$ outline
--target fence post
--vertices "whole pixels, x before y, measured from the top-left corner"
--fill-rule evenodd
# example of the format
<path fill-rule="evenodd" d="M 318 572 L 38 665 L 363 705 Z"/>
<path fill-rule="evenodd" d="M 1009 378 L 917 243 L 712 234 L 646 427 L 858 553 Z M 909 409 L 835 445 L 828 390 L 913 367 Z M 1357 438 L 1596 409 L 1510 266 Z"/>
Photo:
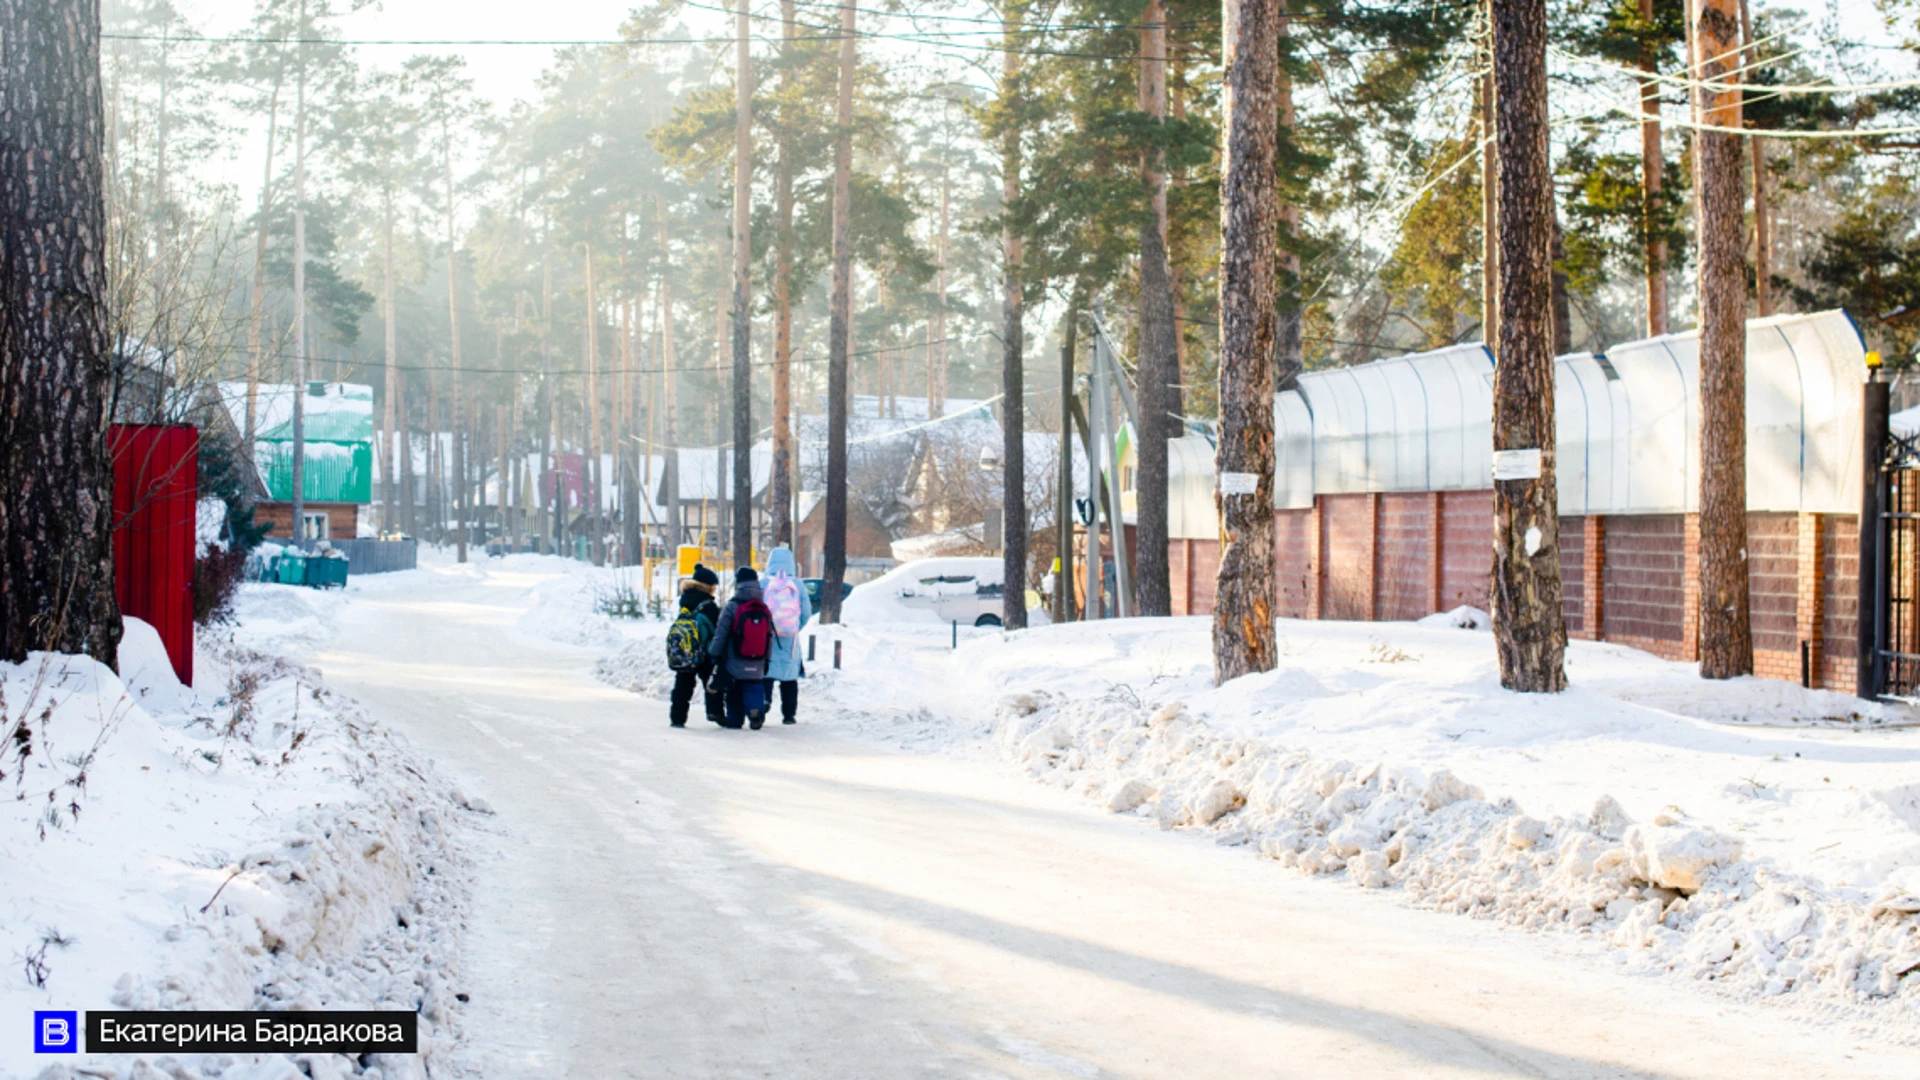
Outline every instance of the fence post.
<path fill-rule="evenodd" d="M 1880 690 L 1878 651 L 1885 631 L 1880 518 L 1884 488 L 1883 464 L 1888 436 L 1889 386 L 1881 378 L 1879 353 L 1867 353 L 1868 378 L 1863 387 L 1862 427 L 1863 431 L 1863 485 L 1859 524 L 1858 566 L 1859 578 L 1856 624 L 1857 649 L 1856 694 L 1863 698 L 1874 698 Z"/>

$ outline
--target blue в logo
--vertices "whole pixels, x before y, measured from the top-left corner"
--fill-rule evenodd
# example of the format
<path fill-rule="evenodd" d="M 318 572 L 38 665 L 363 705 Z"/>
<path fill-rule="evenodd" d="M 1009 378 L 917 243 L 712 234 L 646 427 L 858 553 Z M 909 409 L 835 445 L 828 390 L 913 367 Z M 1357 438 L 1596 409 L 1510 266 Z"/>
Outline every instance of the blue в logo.
<path fill-rule="evenodd" d="M 34 1015 L 34 1053 L 77 1053 L 79 1048 L 78 1011 L 36 1011 Z"/>

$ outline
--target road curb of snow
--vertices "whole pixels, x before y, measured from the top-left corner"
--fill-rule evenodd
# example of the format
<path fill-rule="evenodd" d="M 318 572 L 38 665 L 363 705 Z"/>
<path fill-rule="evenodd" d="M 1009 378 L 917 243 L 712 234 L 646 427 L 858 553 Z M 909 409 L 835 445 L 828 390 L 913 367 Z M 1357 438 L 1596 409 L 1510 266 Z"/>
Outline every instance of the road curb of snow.
<path fill-rule="evenodd" d="M 1616 801 L 1603 795 L 1589 815 L 1536 819 L 1444 770 L 1430 775 L 1377 762 L 1329 761 L 1257 739 L 1227 737 L 1191 715 L 1178 703 L 1155 706 L 1122 687 L 1096 699 L 1036 692 L 1011 694 L 999 703 L 994 744 L 999 753 L 1034 778 L 1080 793 L 1112 811 L 1148 817 L 1163 829 L 1203 830 L 1224 844 L 1241 844 L 1303 874 L 1341 874 L 1362 888 L 1400 887 L 1417 906 L 1489 918 L 1528 929 L 1569 931 L 1623 950 L 1636 970 L 1672 971 L 1719 984 L 1743 996 L 1787 995 L 1840 1005 L 1874 1004 L 1920 1018 L 1920 897 L 1894 890 L 1862 898 L 1742 857 L 1738 842 L 1667 812 L 1648 822 L 1632 822 Z"/>
<path fill-rule="evenodd" d="M 44 1080 L 90 1077 L 252 1080 L 446 1075 L 456 1040 L 462 933 L 469 885 L 462 833 L 469 815 L 488 812 L 484 802 L 454 789 L 396 735 L 373 721 L 357 702 L 328 690 L 318 672 L 277 658 L 203 640 L 198 663 L 226 680 L 227 695 L 194 694 L 175 683 L 154 693 L 132 674 L 124 687 L 111 671 L 84 658 L 48 657 L 67 685 L 105 701 L 126 698 L 112 736 L 99 746 L 92 789 L 79 798 L 80 814 L 37 842 L 0 849 L 40 885 L 12 906 L 51 919 L 44 907 L 64 889 L 105 888 L 122 859 L 144 868 L 152 880 L 122 886 L 111 906 L 61 916 L 80 944 L 124 948 L 123 955 L 79 956 L 53 970 L 42 1007 L 156 1009 L 393 1009 L 419 1012 L 420 1055 L 353 1060 L 340 1055 L 254 1058 L 190 1055 L 153 1060 L 105 1057 L 51 1065 L 38 1074 Z M 36 738 L 71 742 L 92 708 L 63 712 L 59 693 Z"/>

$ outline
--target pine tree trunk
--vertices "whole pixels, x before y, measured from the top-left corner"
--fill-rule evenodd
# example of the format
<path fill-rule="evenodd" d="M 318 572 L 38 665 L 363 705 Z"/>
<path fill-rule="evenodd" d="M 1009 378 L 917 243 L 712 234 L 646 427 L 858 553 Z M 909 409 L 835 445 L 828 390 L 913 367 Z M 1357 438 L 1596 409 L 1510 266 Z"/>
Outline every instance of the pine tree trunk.
<path fill-rule="evenodd" d="M 1572 353 L 1571 310 L 1567 274 L 1562 265 L 1565 258 L 1564 236 L 1551 200 L 1548 208 L 1551 221 L 1551 307 L 1553 322 L 1553 348 L 1555 357 Z M 1552 199 L 1551 187 L 1548 198 Z"/>
<path fill-rule="evenodd" d="M 1299 374 L 1304 370 L 1304 348 L 1302 318 L 1301 263 L 1294 246 L 1298 231 L 1299 209 L 1290 199 L 1281 204 L 1280 218 L 1282 242 L 1277 289 L 1280 299 L 1275 334 L 1275 387 L 1280 390 L 1296 388 Z M 1279 0 L 1278 32 L 1281 45 L 1280 60 L 1277 72 L 1278 130 L 1276 134 L 1276 149 L 1293 146 L 1296 117 L 1291 76 L 1286 64 L 1291 53 L 1289 0 Z"/>
<path fill-rule="evenodd" d="M 278 79 L 270 99 L 264 171 L 258 211 L 249 313 L 247 382 L 242 439 L 245 454 L 252 455 L 256 430 L 257 400 L 263 362 L 266 270 L 269 218 L 271 207 L 273 153 L 277 130 L 277 107 L 279 84 Z"/>
<path fill-rule="evenodd" d="M 444 117 L 442 121 L 444 179 L 446 187 L 445 205 L 447 234 L 448 288 L 450 328 L 452 421 L 451 448 L 452 463 L 457 484 L 455 498 L 457 562 L 467 562 L 468 529 L 467 496 L 464 448 L 462 444 L 465 427 L 462 405 L 462 360 L 457 278 L 456 243 L 450 133 Z"/>
<path fill-rule="evenodd" d="M 1699 566 L 1699 652 L 1702 677 L 1720 679 L 1753 673 L 1747 559 L 1747 526 L 1745 390 L 1745 313 L 1746 307 L 1744 201 L 1740 137 L 1729 132 L 1701 130 L 1695 134 L 1701 321 L 1699 353 L 1700 435 Z M 1741 41 L 1736 0 L 1697 0 L 1695 79 L 1706 81 L 1734 78 Z M 1738 129 L 1742 123 L 1741 93 L 1735 89 L 1716 93 L 1698 90 L 1701 117 L 1706 125 Z"/>
<path fill-rule="evenodd" d="M 400 509 L 396 527 L 403 530 L 404 535 L 417 538 L 420 532 L 416 506 L 418 486 L 412 466 L 412 427 L 405 390 L 406 379 L 400 378 L 395 380 L 395 407 L 398 436 L 397 445 L 397 467 L 400 483 Z"/>
<path fill-rule="evenodd" d="M 1215 684 L 1275 667 L 1273 475 L 1274 450 L 1273 417 L 1276 240 L 1279 223 L 1276 165 L 1278 110 L 1280 0 L 1227 0 L 1224 9 L 1223 125 L 1227 141 L 1221 194 L 1223 228 L 1220 273 L 1219 437 L 1216 486 L 1223 540 L 1217 582 L 1212 642 Z"/>
<path fill-rule="evenodd" d="M 554 552 L 555 522 L 554 508 L 558 499 L 559 479 L 554 459 L 555 441 L 554 379 L 551 352 L 551 266 L 543 255 L 542 319 L 540 335 L 542 362 L 542 373 L 540 397 L 540 449 L 541 483 L 547 489 L 540 494 L 539 530 L 541 535 L 540 550 L 544 553 Z"/>
<path fill-rule="evenodd" d="M 777 239 L 776 244 L 774 294 L 773 444 L 769 494 L 774 546 L 793 544 L 791 473 L 793 468 L 791 365 L 792 341 L 792 281 L 794 250 L 794 148 L 784 123 L 779 137 L 775 181 Z M 791 43 L 796 34 L 796 6 L 793 0 L 782 0 L 783 79 L 792 78 Z"/>
<path fill-rule="evenodd" d="M 1025 502 L 1023 353 L 1024 349 L 1023 242 L 1006 220 L 1002 229 L 1003 257 L 1003 315 L 1002 338 L 1003 372 L 1002 526 L 1003 530 L 1003 626 L 1009 630 L 1026 628 L 1027 536 L 1028 520 Z M 1003 53 L 1002 96 L 1020 95 L 1021 55 L 1018 49 L 1022 0 L 1003 0 L 1003 37 L 1007 47 Z M 1001 154 L 1003 212 L 1019 197 L 1022 157 L 1018 127 L 1011 127 L 1002 137 Z"/>
<path fill-rule="evenodd" d="M 1642 193 L 1645 209 L 1643 221 L 1646 274 L 1646 327 L 1650 337 L 1668 333 L 1667 244 L 1656 228 L 1654 209 L 1661 197 L 1664 170 L 1659 99 L 1660 84 L 1651 78 L 1641 84 Z M 1644 23 L 1652 24 L 1655 16 L 1655 0 L 1639 0 L 1639 14 Z M 1640 67 L 1649 74 L 1658 74 L 1657 55 L 1650 50 L 1642 54 Z"/>
<path fill-rule="evenodd" d="M 848 374 L 851 310 L 852 249 L 850 219 L 850 184 L 853 114 L 852 96 L 855 73 L 855 34 L 857 2 L 848 0 L 842 7 L 834 159 L 832 219 L 832 276 L 829 329 L 828 412 L 828 455 L 825 499 L 824 562 L 821 622 L 838 623 L 846 564 Z"/>
<path fill-rule="evenodd" d="M 586 408 L 584 418 L 582 515 L 589 533 L 589 555 L 595 565 L 604 565 L 604 531 L 600 518 L 603 486 L 600 464 L 600 382 L 597 344 L 598 312 L 592 249 L 590 243 L 584 245 L 586 302 L 585 375 Z"/>
<path fill-rule="evenodd" d="M 308 371 L 306 316 L 305 163 L 305 87 L 306 73 L 304 45 L 295 45 L 299 59 L 296 78 L 295 182 L 293 208 L 294 241 L 292 342 L 294 355 L 294 374 L 291 398 L 292 407 L 290 488 L 292 542 L 297 548 L 306 549 L 304 489 L 305 426 L 304 416 Z M 303 43 L 306 36 L 306 4 L 301 0 L 296 29 Z"/>
<path fill-rule="evenodd" d="M 1548 146 L 1545 0 L 1493 0 L 1493 70 L 1498 152 L 1498 358 L 1494 379 L 1495 523 L 1492 616 L 1503 687 L 1524 692 L 1559 692 L 1566 686 L 1563 662 L 1566 641 L 1559 567 L 1555 450 L 1552 273 L 1553 204 Z M 1503 468 L 1503 458 L 1516 451 L 1522 460 Z"/>
<path fill-rule="evenodd" d="M 96 0 L 0 0 L 0 493 L 0 659 L 20 664 L 33 649 L 83 654 L 114 665 L 121 633 L 112 562 L 112 468 L 106 443 L 106 401 L 110 375 L 105 264 L 104 121 L 99 69 L 100 14 Z"/>
<path fill-rule="evenodd" d="M 399 383 L 393 242 L 394 222 L 393 193 L 390 186 L 385 192 L 383 222 L 383 279 L 384 339 L 386 363 L 385 396 L 385 431 L 383 436 L 381 469 L 385 485 L 385 511 L 382 524 L 384 529 L 398 529 L 399 514 L 395 464 L 397 456 L 394 438 L 398 405 Z"/>
<path fill-rule="evenodd" d="M 1768 318 L 1773 312 L 1771 281 L 1771 231 L 1766 186 L 1766 158 L 1763 138 L 1756 132 L 1746 137 L 1750 149 L 1754 237 L 1755 313 L 1760 318 Z M 1742 63 L 1750 68 L 1757 62 L 1749 0 L 1740 0 L 1739 7 L 1742 39 L 1747 47 L 1743 53 Z"/>
<path fill-rule="evenodd" d="M 735 566 L 751 566 L 754 546 L 751 457 L 753 438 L 750 339 L 750 210 L 752 165 L 751 110 L 752 78 L 749 49 L 747 0 L 736 0 L 736 115 L 734 177 L 731 322 L 732 368 L 732 547 Z"/>
<path fill-rule="evenodd" d="M 1482 268 L 1482 342 L 1486 348 L 1497 356 L 1500 334 L 1500 247 L 1498 201 L 1499 185 L 1498 142 L 1493 136 L 1496 129 L 1494 77 L 1490 70 L 1478 80 L 1479 127 L 1482 141 L 1481 153 L 1483 261 Z M 1491 49 L 1489 45 L 1488 60 L 1491 65 Z M 1489 8 L 1488 19 L 1491 24 L 1492 14 Z"/>
<path fill-rule="evenodd" d="M 947 333 L 948 279 L 950 244 L 951 183 L 949 165 L 943 161 L 941 172 L 941 202 L 936 283 L 937 294 L 930 330 L 928 411 L 929 419 L 938 419 L 944 415 L 944 405 L 947 394 Z"/>
<path fill-rule="evenodd" d="M 1138 401 L 1142 430 L 1137 433 L 1137 514 L 1135 560 L 1135 588 L 1141 616 L 1171 615 L 1170 574 L 1168 560 L 1168 438 L 1176 433 L 1177 423 L 1169 415 L 1169 389 L 1180 380 L 1167 242 L 1168 200 L 1164 152 L 1155 146 L 1143 155 L 1142 180 L 1148 194 L 1150 213 L 1140 228 Z M 1138 96 L 1140 109 L 1163 124 L 1167 115 L 1167 36 L 1165 0 L 1150 0 L 1141 18 Z"/>
<path fill-rule="evenodd" d="M 616 442 L 622 487 L 623 525 L 623 564 L 637 567 L 645 556 L 645 505 L 641 477 L 641 454 L 650 453 L 650 440 L 636 439 L 634 430 L 640 418 L 647 415 L 643 402 L 643 390 L 647 384 L 644 369 L 640 297 L 634 294 L 627 300 L 628 322 L 628 361 L 624 375 L 624 437 Z"/>

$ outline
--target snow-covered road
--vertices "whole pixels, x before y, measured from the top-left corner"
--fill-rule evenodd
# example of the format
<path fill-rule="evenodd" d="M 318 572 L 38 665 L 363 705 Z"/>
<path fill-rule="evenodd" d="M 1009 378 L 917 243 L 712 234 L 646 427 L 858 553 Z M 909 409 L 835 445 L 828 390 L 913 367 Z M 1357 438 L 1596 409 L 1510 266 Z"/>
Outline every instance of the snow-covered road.
<path fill-rule="evenodd" d="M 1188 835 L 1156 833 L 984 763 L 899 753 L 836 737 L 807 722 L 755 732 L 667 728 L 663 704 L 611 689 L 587 675 L 593 652 L 532 641 L 512 629 L 531 580 L 497 572 L 481 582 L 364 593 L 343 616 L 337 639 L 316 658 L 336 687 L 354 694 L 494 805 L 495 854 L 479 858 L 466 965 L 465 1063 L 476 1077 L 538 1077 L 1562 1077 L 1912 1076 L 1913 1049 L 1865 1045 L 1787 1008 L 1736 1005 L 1675 981 L 1619 976 L 1565 944 L 1410 908 L 1383 896 L 1291 874 Z"/>

